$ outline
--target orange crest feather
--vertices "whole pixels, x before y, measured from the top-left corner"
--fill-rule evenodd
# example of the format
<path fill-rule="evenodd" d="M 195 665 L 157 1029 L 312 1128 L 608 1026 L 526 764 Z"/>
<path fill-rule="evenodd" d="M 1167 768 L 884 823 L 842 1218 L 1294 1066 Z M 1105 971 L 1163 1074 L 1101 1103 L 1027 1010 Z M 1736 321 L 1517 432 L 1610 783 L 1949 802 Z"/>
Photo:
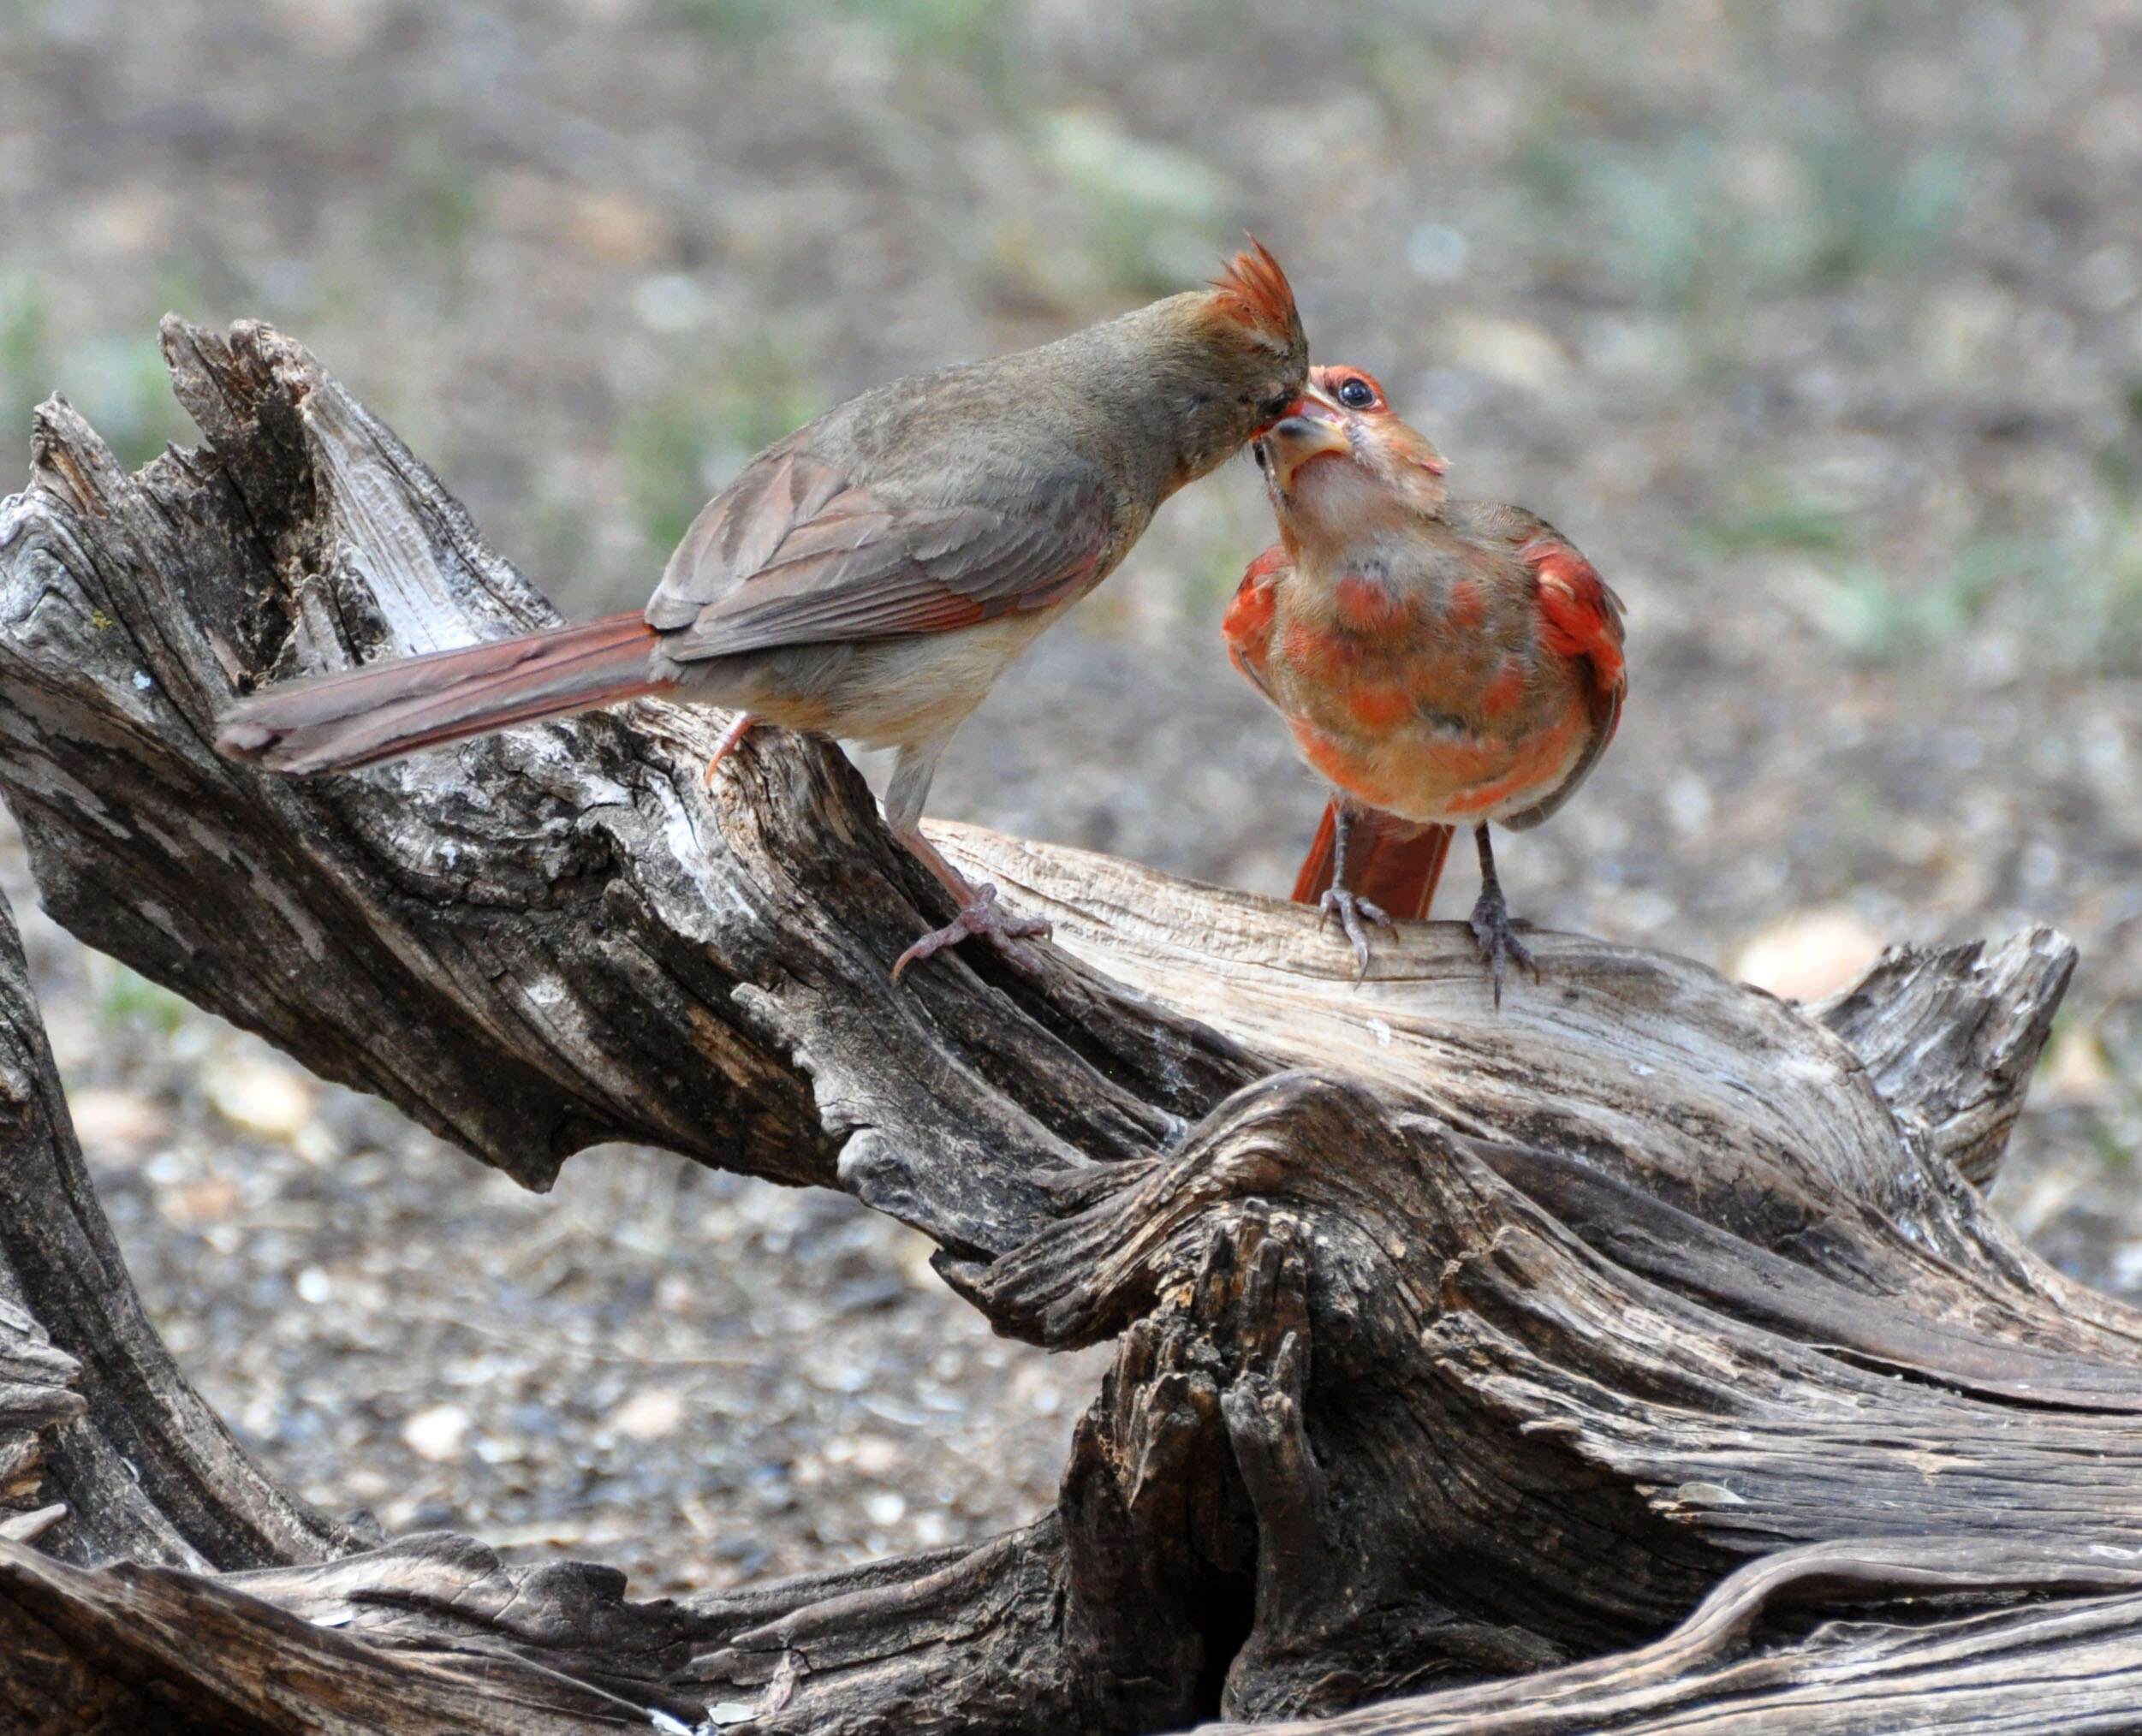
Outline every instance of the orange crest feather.
<path fill-rule="evenodd" d="M 1302 328 L 1291 288 L 1282 268 L 1268 250 L 1252 235 L 1247 248 L 1237 253 L 1213 282 L 1213 287 L 1241 321 L 1284 345 L 1302 342 Z"/>

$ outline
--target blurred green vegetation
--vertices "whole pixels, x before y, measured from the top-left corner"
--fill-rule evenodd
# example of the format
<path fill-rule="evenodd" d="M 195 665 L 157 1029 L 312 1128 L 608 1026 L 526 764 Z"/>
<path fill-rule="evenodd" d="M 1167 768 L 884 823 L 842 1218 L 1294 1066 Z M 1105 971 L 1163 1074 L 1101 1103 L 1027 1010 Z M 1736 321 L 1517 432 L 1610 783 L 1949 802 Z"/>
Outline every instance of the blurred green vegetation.
<path fill-rule="evenodd" d="M 45 299 L 39 285 L 25 275 L 0 278 L 0 414 L 8 430 L 26 429 L 34 407 L 49 389 L 50 371 Z"/>
<path fill-rule="evenodd" d="M 160 452 L 167 442 L 181 438 L 189 425 L 172 397 L 152 318 L 134 336 L 102 332 L 74 344 L 66 355 L 63 374 L 53 344 L 45 292 L 33 279 L 18 276 L 0 280 L 0 416 L 8 428 L 25 428 L 36 405 L 58 389 L 110 444 L 122 461 L 136 467 Z"/>
<path fill-rule="evenodd" d="M 1695 538 L 1699 549 L 1726 556 L 1788 553 L 1806 558 L 1786 577 L 1788 598 L 1823 635 L 1855 663 L 1871 667 L 1920 666 L 1995 638 L 2002 647 L 1996 664 L 2004 674 L 2142 675 L 2142 498 L 2124 491 L 2107 514 L 2080 516 L 2062 532 L 1987 530 L 1971 536 L 1932 575 L 1905 578 L 1870 554 L 1863 528 L 1850 514 L 1806 504 L 1780 503 L 1703 529 Z"/>
<path fill-rule="evenodd" d="M 1304 292 L 1318 348 L 1391 369 L 1403 409 L 1431 372 L 1445 383 L 1421 413 L 1462 467 L 1645 524 L 1630 539 L 1689 572 L 1793 556 L 1800 614 L 1847 661 L 1893 665 L 1999 632 L 2061 669 L 2136 667 L 2132 617 L 2142 440 L 2115 441 L 2074 513 L 2050 469 L 2014 485 L 1972 457 L 1972 420 L 2038 402 L 2061 343 L 2109 343 L 2076 314 L 2061 255 L 2124 234 L 2109 214 L 2083 240 L 2084 177 L 2054 169 L 2085 111 L 2129 73 L 2113 27 L 2069 3 L 2037 13 L 1812 0 L 1772 7 L 1664 0 L 1385 0 L 1321 10 L 1180 0 L 1133 9 L 1077 0 L 603 0 L 523 13 L 445 1 L 419 15 L 368 0 L 259 12 L 230 0 L 178 0 L 158 28 L 56 1 L 0 11 L 0 107 L 24 116 L 0 177 L 0 416 L 16 429 L 45 392 L 63 389 L 132 463 L 187 431 L 163 383 L 151 333 L 165 306 L 210 321 L 259 313 L 292 326 L 385 411 L 568 607 L 622 606 L 741 458 L 812 412 L 889 373 L 1024 342 L 1205 278 L 1247 227 L 1281 248 Z M 1892 425 L 1868 436 L 1918 452 L 1972 503 L 1906 563 L 1877 532 L 1912 501 L 1851 506 L 1748 483 L 1778 473 L 1770 443 L 1865 429 L 1877 398 Z M 1153 547 L 1187 615 L 1212 608 L 1267 531 L 1254 488 L 1235 487 L 1228 514 L 1163 520 Z M 1592 468 L 1615 437 L 1645 447 L 1674 502 L 1662 513 L 1615 492 Z M 1449 352 L 1468 318 L 1498 354 Z M 1895 431 L 1898 403 L 1929 407 L 1908 434 Z M 2124 306 L 2117 247 L 2102 279 Z M 1736 394 L 1770 407 L 1735 425 Z M 1812 355 L 1835 378 L 1803 392 Z"/>
<path fill-rule="evenodd" d="M 649 547 L 665 552 L 681 538 L 702 505 L 756 452 L 824 409 L 808 371 L 800 362 L 767 348 L 742 350 L 713 378 L 687 376 L 691 387 L 634 395 L 624 403 L 616 437 L 628 468 L 636 515 Z"/>
<path fill-rule="evenodd" d="M 996 35 L 1011 10 L 1003 0 L 670 0 L 676 15 L 721 41 L 760 39 L 778 31 L 830 19 L 854 20 L 880 28 L 903 50 L 921 52 L 976 47 Z"/>
<path fill-rule="evenodd" d="M 1568 278 L 1601 277 L 1651 307 L 1687 315 L 1919 266 L 1942 246 L 1962 207 L 1966 169 L 1957 155 L 1936 150 L 1903 157 L 1869 152 L 1864 138 L 1736 138 L 1712 129 L 1692 129 L 1663 146 L 1604 147 L 1561 110 L 1547 105 L 1519 163 L 1526 191 L 1563 235 L 1562 271 Z"/>
<path fill-rule="evenodd" d="M 1853 548 L 1856 538 L 1848 516 L 1834 509 L 1800 502 L 1785 498 L 1752 506 L 1743 513 L 1703 529 L 1698 538 L 1705 547 L 1728 555 L 1764 549 L 1803 550 L 1834 555 Z"/>
<path fill-rule="evenodd" d="M 115 960 L 96 954 L 90 955 L 97 1021 L 104 1030 L 136 1029 L 163 1037 L 171 1036 L 189 1020 L 201 1017 L 184 999 Z"/>

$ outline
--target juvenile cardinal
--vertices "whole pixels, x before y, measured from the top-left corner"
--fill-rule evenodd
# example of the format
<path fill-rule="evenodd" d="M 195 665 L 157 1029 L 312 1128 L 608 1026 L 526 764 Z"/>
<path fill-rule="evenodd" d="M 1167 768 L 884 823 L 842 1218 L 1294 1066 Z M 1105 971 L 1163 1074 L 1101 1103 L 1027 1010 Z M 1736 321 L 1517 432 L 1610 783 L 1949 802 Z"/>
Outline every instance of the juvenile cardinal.
<path fill-rule="evenodd" d="M 757 721 L 899 751 L 885 806 L 892 829 L 955 896 L 958 917 L 907 948 L 892 971 L 969 936 L 986 936 L 1024 961 L 1018 937 L 1047 933 L 1047 924 L 1001 911 L 992 885 L 971 885 L 925 841 L 918 823 L 937 759 L 960 724 L 1026 644 L 1115 569 L 1169 494 L 1218 466 L 1288 408 L 1306 383 L 1306 345 L 1288 281 L 1272 256 L 1252 241 L 1207 291 L 1181 294 L 1032 350 L 897 380 L 850 400 L 762 452 L 697 516 L 644 610 L 280 687 L 238 704 L 223 718 L 217 745 L 228 756 L 290 774 L 349 770 L 524 722 L 657 694 L 737 710 L 714 763 Z"/>
<path fill-rule="evenodd" d="M 1614 736 L 1625 690 L 1621 603 L 1585 558 L 1549 525 L 1519 508 L 1450 500 L 1444 461 L 1430 443 L 1393 413 L 1377 382 L 1356 367 L 1314 368 L 1307 391 L 1256 444 L 1282 539 L 1252 563 L 1225 616 L 1223 631 L 1233 662 L 1286 719 L 1303 757 L 1336 790 L 1295 895 L 1339 917 L 1365 976 L 1370 951 L 1364 924 L 1425 913 L 1455 827 L 1473 828 L 1483 883 L 1469 923 L 1501 1001 L 1506 961 L 1538 969 L 1512 930 L 1489 841 L 1490 822 L 1524 830 L 1550 817 L 1574 791 Z"/>

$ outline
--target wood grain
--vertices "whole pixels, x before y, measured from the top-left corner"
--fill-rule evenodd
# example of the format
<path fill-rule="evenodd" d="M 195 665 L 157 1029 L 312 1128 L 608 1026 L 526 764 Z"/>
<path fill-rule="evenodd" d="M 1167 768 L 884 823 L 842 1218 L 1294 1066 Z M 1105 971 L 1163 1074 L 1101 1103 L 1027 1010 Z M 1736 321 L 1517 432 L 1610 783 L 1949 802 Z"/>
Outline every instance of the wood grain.
<path fill-rule="evenodd" d="M 1402 924 L 1357 986 L 1349 949 L 1303 908 L 967 827 L 933 827 L 946 852 L 1056 927 L 1032 973 L 973 944 L 890 983 L 890 960 L 948 910 L 831 747 L 757 734 L 705 784 L 719 717 L 649 700 L 347 776 L 291 782 L 221 761 L 207 746 L 218 710 L 261 682 L 518 630 L 553 618 L 421 463 L 293 340 L 253 324 L 220 336 L 167 321 L 166 358 L 206 442 L 129 474 L 62 401 L 38 412 L 31 487 L 0 508 L 0 791 L 22 825 L 46 907 L 84 939 L 539 1188 L 583 1145 L 628 1139 L 778 1181 L 842 1187 L 935 1239 L 940 1270 L 1000 1330 L 1054 1346 L 1116 1341 L 1050 1513 L 988 1543 L 701 1598 L 641 1602 L 598 1564 L 508 1565 L 477 1540 L 432 1533 L 368 1548 L 265 1479 L 174 1371 L 134 1302 L 74 1145 L 11 929 L 0 946 L 0 1711 L 43 1729 L 1122 1733 L 1318 1716 L 1368 1731 L 2117 1729 L 2142 1669 L 2142 1317 L 2045 1269 L 1980 1204 L 2074 961 L 2068 942 L 2041 928 L 1992 946 L 1894 950 L 1844 996 L 1801 1009 L 1672 956 L 1551 933 L 1498 1010 L 1456 924 Z"/>

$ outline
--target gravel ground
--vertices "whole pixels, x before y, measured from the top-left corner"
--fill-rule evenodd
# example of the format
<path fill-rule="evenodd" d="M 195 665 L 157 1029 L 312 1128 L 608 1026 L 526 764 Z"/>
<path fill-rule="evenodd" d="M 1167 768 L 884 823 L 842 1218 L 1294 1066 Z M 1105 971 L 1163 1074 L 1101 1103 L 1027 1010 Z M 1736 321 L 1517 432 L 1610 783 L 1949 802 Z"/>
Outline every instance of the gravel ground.
<path fill-rule="evenodd" d="M 1680 950 L 1793 993 L 1820 993 L 1890 939 L 1953 940 L 2052 920 L 2082 945 L 2084 966 L 1995 1199 L 2053 1260 L 2109 1287 L 2142 1291 L 2142 14 L 2132 2 L 1389 1 L 1345 9 L 1069 0 L 0 0 L 0 419 L 61 388 L 135 461 L 185 432 L 147 337 L 166 306 L 206 321 L 265 315 L 304 338 L 449 479 L 497 544 L 575 612 L 636 603 L 693 507 L 758 444 L 848 391 L 906 369 L 1034 341 L 1204 275 L 1247 223 L 1288 263 L 1319 354 L 1369 366 L 1450 456 L 1461 490 L 1539 508 L 1583 545 L 1628 601 L 1633 694 L 1621 737 L 1579 802 L 1500 855 L 1514 904 L 1538 921 Z M 94 1168 L 139 1284 L 184 1368 L 275 1472 L 323 1505 L 618 1561 L 642 1591 L 717 1584 L 985 1533 L 1043 1507 L 1097 1365 L 991 1341 L 928 1274 L 913 1238 L 848 1206 L 611 1150 L 578 1158 L 538 1199 L 71 944 L 37 917 L 12 838 L 0 853 Z M 1247 463 L 1173 502 L 1122 574 L 1039 645 L 955 745 L 933 810 L 1270 891 L 1285 889 L 1319 799 L 1217 647 L 1217 607 L 1270 527 Z"/>
<path fill-rule="evenodd" d="M 1104 1352 L 1056 1357 L 997 1338 L 928 1269 L 929 1242 L 836 1194 L 782 1189 L 633 1147 L 581 1155 L 549 1196 L 537 1196 L 434 1139 L 377 1101 L 314 1081 L 270 1049 L 71 942 L 32 907 L 19 838 L 0 838 L 0 881 L 18 911 L 92 1177 L 154 1320 L 203 1394 L 277 1476 L 329 1512 L 367 1508 L 390 1533 L 450 1525 L 530 1557 L 562 1551 L 624 1567 L 640 1594 L 711 1587 L 986 1536 L 1024 1522 L 1052 1500 L 1072 1421 L 1098 1382 Z"/>

